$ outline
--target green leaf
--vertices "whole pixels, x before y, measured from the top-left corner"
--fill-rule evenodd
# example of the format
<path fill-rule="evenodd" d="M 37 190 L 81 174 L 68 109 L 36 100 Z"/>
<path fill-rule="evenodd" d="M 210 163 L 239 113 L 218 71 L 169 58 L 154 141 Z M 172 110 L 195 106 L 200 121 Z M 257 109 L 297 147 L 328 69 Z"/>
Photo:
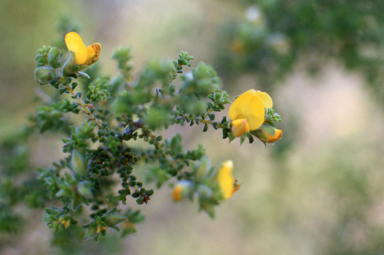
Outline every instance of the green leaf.
<path fill-rule="evenodd" d="M 88 240 L 88 239 L 93 237 L 98 236 L 97 229 L 96 225 L 90 225 L 92 226 L 88 227 L 86 232 L 83 238 L 83 241 Z"/>

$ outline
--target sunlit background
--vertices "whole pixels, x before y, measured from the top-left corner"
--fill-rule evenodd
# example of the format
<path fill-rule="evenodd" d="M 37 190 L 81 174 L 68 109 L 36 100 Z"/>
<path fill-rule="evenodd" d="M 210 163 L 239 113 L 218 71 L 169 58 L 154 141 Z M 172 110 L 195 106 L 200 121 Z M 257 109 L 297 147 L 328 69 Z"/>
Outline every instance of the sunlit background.
<path fill-rule="evenodd" d="M 283 139 L 274 145 L 253 144 L 223 141 L 221 132 L 211 130 L 202 134 L 202 126 L 186 127 L 164 131 L 165 137 L 176 130 L 185 136 L 184 143 L 187 148 L 195 148 L 202 143 L 215 166 L 230 158 L 235 164 L 234 174 L 242 188 L 218 208 L 216 219 L 212 220 L 203 212 L 197 213 L 198 204 L 187 201 L 172 203 L 169 188 L 165 187 L 155 193 L 149 204 L 140 206 L 146 217 L 145 222 L 137 225 L 138 232 L 121 240 L 118 234 L 108 235 L 97 243 L 90 239 L 77 245 L 78 254 L 301 254 L 384 254 L 384 196 L 383 100 L 380 77 L 372 81 L 372 69 L 381 71 L 384 41 L 384 21 L 377 18 L 375 10 L 384 10 L 381 2 L 367 1 L 367 9 L 360 10 L 358 4 L 347 1 L 333 5 L 331 1 L 314 9 L 326 17 L 314 26 L 302 24 L 303 39 L 287 25 L 277 23 L 279 19 L 295 22 L 292 12 L 285 15 L 283 7 L 274 15 L 272 5 L 282 3 L 278 0 L 262 1 L 114 0 L 50 1 L 46 0 L 22 1 L 1 0 L 0 5 L 0 121 L 0 139 L 6 138 L 25 123 L 27 114 L 36 111 L 34 99 L 40 89 L 49 94 L 51 87 L 40 87 L 34 79 L 36 50 L 58 39 L 57 27 L 60 17 L 70 17 L 80 24 L 82 37 L 87 45 L 98 41 L 103 47 L 98 63 L 105 74 L 117 74 L 117 67 L 111 56 L 116 48 L 123 45 L 132 47 L 134 72 L 137 76 L 146 63 L 155 58 L 176 59 L 182 50 L 194 56 L 193 66 L 203 61 L 213 66 L 222 78 L 223 88 L 233 97 L 250 88 L 261 89 L 272 95 L 275 110 L 282 116 Z M 67 254 L 51 244 L 52 231 L 42 220 L 43 210 L 31 210 L 22 205 L 15 209 L 27 219 L 21 233 L 14 235 L 0 233 L 0 254 Z M 35 136 L 29 143 L 33 165 L 45 167 L 62 156 L 62 141 L 57 137 L 45 134 Z M 302 20 L 312 22 L 306 1 L 283 1 L 286 8 L 296 6 Z M 348 22 L 356 19 L 367 24 L 357 25 L 359 30 L 354 37 Z M 268 41 L 277 55 L 268 53 L 256 40 Z M 268 24 L 272 36 L 264 35 L 258 38 L 257 30 Z M 366 35 L 373 26 L 375 30 L 372 38 Z M 339 25 L 344 16 L 346 24 Z M 329 30 L 326 23 L 335 30 Z M 132 199 L 132 206 L 138 207 Z"/>

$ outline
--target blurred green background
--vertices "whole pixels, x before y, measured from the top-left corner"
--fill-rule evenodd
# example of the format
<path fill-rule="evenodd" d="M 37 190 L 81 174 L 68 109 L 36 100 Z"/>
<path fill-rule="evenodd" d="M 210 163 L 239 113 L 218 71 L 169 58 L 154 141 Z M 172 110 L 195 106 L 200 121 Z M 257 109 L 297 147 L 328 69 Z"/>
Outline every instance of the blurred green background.
<path fill-rule="evenodd" d="M 197 205 L 189 202 L 173 203 L 168 188 L 156 192 L 149 204 L 140 207 L 147 216 L 145 223 L 137 225 L 138 233 L 121 240 L 115 235 L 108 235 L 97 244 L 93 240 L 68 244 L 74 249 L 60 250 L 51 244 L 52 230 L 47 228 L 42 219 L 43 210 L 31 210 L 21 204 L 15 209 L 27 219 L 22 230 L 18 235 L 0 234 L 0 254 L 279 254 L 384 254 L 384 201 L 383 94 L 384 19 L 381 15 L 384 10 L 382 1 L 298 1 L 263 0 L 259 1 L 196 1 L 178 0 L 156 1 L 90 0 L 74 1 L 22 0 L 18 1 L 2 0 L 0 4 L 0 47 L 2 51 L 0 59 L 0 139 L 5 139 L 22 126 L 28 113 L 33 113 L 38 85 L 34 80 L 36 50 L 57 40 L 58 19 L 63 16 L 70 17 L 80 23 L 82 37 L 86 44 L 98 42 L 103 46 L 99 64 L 104 73 L 114 74 L 118 71 L 111 57 L 114 50 L 121 45 L 130 45 L 132 49 L 134 71 L 137 75 L 145 63 L 154 58 L 176 59 L 182 49 L 195 57 L 194 64 L 203 61 L 214 66 L 222 78 L 224 87 L 233 97 L 251 88 L 267 91 L 274 99 L 274 109 L 282 116 L 283 122 L 277 127 L 283 129 L 284 138 L 273 146 L 264 147 L 261 143 L 239 145 L 238 139 L 230 143 L 221 139 L 221 133 L 210 130 L 206 133 L 201 132 L 202 127 L 179 127 L 164 131 L 165 137 L 177 131 L 184 135 L 186 148 L 195 148 L 199 142 L 203 144 L 214 166 L 227 159 L 233 159 L 235 167 L 234 174 L 242 188 L 217 210 L 217 218 L 212 221 L 203 213 L 197 214 Z M 35 136 L 28 144 L 33 165 L 46 167 L 62 156 L 61 140 L 53 136 Z M 50 87 L 41 87 L 49 95 Z"/>

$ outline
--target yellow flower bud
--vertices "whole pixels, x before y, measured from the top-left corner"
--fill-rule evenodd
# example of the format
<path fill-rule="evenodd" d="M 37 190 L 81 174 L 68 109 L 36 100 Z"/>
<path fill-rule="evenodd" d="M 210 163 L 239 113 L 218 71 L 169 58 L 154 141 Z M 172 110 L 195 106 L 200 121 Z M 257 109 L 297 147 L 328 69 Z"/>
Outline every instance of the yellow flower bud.
<path fill-rule="evenodd" d="M 70 32 L 66 34 L 65 38 L 65 42 L 69 51 L 73 51 L 74 52 L 76 57 L 75 64 L 82 65 L 90 65 L 94 63 L 98 60 L 100 53 L 101 49 L 101 45 L 97 43 L 91 45 L 87 47 L 86 47 L 81 38 L 76 32 Z"/>
<path fill-rule="evenodd" d="M 190 193 L 192 186 L 191 188 L 192 183 L 189 181 L 183 180 L 185 181 L 180 181 L 175 184 L 172 191 L 172 197 L 174 201 L 180 201 Z"/>
<path fill-rule="evenodd" d="M 258 137 L 264 142 L 269 143 L 273 143 L 281 139 L 283 136 L 282 130 L 276 129 L 275 130 L 275 134 L 273 135 L 271 135 L 265 132 L 261 132 L 267 137 L 268 140 L 266 142 L 264 138 Z"/>
<path fill-rule="evenodd" d="M 66 228 L 70 226 L 70 220 L 65 220 L 63 216 L 62 215 L 59 219 L 59 223 L 63 225 L 65 229 Z"/>
<path fill-rule="evenodd" d="M 66 228 L 70 226 L 70 220 L 68 220 L 64 222 L 64 228 Z"/>

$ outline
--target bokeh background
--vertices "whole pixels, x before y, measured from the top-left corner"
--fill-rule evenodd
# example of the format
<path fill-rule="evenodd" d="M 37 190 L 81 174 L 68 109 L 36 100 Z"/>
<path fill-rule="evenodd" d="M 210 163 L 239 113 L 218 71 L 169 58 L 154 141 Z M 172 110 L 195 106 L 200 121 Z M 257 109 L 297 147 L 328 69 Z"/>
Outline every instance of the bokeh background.
<path fill-rule="evenodd" d="M 140 207 L 147 217 L 144 223 L 137 225 L 138 233 L 122 239 L 116 234 L 109 234 L 96 243 L 92 240 L 70 244 L 71 249 L 61 249 L 52 244 L 52 230 L 47 228 L 42 219 L 43 209 L 32 210 L 21 204 L 14 209 L 25 218 L 21 231 L 16 234 L 0 233 L 0 254 L 210 254 L 384 254 L 384 194 L 383 95 L 384 19 L 381 14 L 384 10 L 383 1 L 257 0 L 230 1 L 220 0 L 203 1 L 173 0 L 160 1 L 150 0 L 76 0 L 51 1 L 45 0 L 21 1 L 1 0 L 0 5 L 0 121 L 0 140 L 10 136 L 25 123 L 27 114 L 36 111 L 34 99 L 40 88 L 49 94 L 50 87 L 39 88 L 34 78 L 36 50 L 57 40 L 59 19 L 65 17 L 76 20 L 81 28 L 81 34 L 86 44 L 98 42 L 103 46 L 99 64 L 104 73 L 117 74 L 116 64 L 111 57 L 116 48 L 123 45 L 132 47 L 134 71 L 137 75 L 146 63 L 154 58 L 176 59 L 182 49 L 195 57 L 194 65 L 202 61 L 212 65 L 222 78 L 223 87 L 230 95 L 235 96 L 250 88 L 260 89 L 269 93 L 274 101 L 274 109 L 282 116 L 283 122 L 278 125 L 284 132 L 284 138 L 272 146 L 259 143 L 240 145 L 238 139 L 230 143 L 221 139 L 221 133 L 210 130 L 206 133 L 201 132 L 202 127 L 179 127 L 175 130 L 164 131 L 165 136 L 175 131 L 183 133 L 186 148 L 196 148 L 199 143 L 203 144 L 214 166 L 229 158 L 234 161 L 235 169 L 234 174 L 242 187 L 233 197 L 218 208 L 216 220 L 211 220 L 206 214 L 197 212 L 197 205 L 188 201 L 173 204 L 168 187 L 156 192 L 149 204 Z M 33 165 L 45 167 L 62 156 L 61 140 L 46 133 L 44 137 L 37 135 L 28 141 L 28 147 Z"/>

